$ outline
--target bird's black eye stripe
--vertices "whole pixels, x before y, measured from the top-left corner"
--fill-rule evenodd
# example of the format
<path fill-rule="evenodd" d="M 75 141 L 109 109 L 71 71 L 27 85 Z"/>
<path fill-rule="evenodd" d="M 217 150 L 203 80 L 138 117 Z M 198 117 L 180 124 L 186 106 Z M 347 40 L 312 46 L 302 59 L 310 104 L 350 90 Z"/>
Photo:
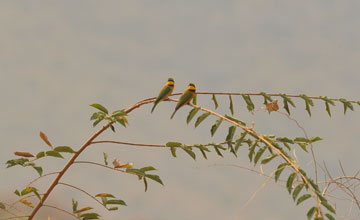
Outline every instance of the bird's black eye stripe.
<path fill-rule="evenodd" d="M 197 91 L 195 89 L 190 89 L 189 91 L 193 92 Z"/>
<path fill-rule="evenodd" d="M 167 86 L 171 87 L 174 87 L 174 84 L 170 84 Z"/>

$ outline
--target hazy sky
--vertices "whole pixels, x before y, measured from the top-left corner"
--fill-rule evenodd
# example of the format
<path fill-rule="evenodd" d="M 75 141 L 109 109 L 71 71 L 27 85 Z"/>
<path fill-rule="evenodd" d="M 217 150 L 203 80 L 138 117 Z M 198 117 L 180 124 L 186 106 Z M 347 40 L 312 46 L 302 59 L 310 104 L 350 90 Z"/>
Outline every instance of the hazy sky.
<path fill-rule="evenodd" d="M 157 1 L 101 1 L 90 0 L 36 1 L 4 0 L 0 3 L 0 88 L 1 112 L 0 116 L 1 164 L 0 196 L 12 202 L 12 191 L 23 188 L 37 175 L 34 170 L 17 168 L 5 169 L 5 163 L 15 150 L 26 150 L 34 153 L 48 149 L 38 136 L 40 130 L 44 131 L 55 145 L 69 145 L 76 149 L 96 130 L 88 120 L 93 110 L 88 105 L 97 101 L 112 110 L 126 108 L 140 100 L 155 96 L 170 75 L 176 80 L 175 92 L 182 92 L 189 82 L 195 82 L 198 91 L 237 92 L 278 92 L 291 94 L 324 95 L 331 97 L 359 100 L 360 64 L 360 2 L 327 0 L 309 1 Z M 207 162 L 199 156 L 196 163 L 182 153 L 174 160 L 168 150 L 106 145 L 99 145 L 87 149 L 80 159 L 101 162 L 103 151 L 123 161 L 133 162 L 136 167 L 154 165 L 166 186 L 149 182 L 149 192 L 145 193 L 142 185 L 135 177 L 107 171 L 94 166 L 74 165 L 62 181 L 82 187 L 91 193 L 110 192 L 127 202 L 129 207 L 121 207 L 120 211 L 109 213 L 81 193 L 61 186 L 56 187 L 48 202 L 70 210 L 72 198 L 79 200 L 81 207 L 92 205 L 107 219 L 157 220 L 200 219 L 303 219 L 312 202 L 296 207 L 286 190 L 270 181 L 251 203 L 240 212 L 241 207 L 266 179 L 253 173 L 232 167 L 212 166 L 219 163 L 251 167 L 248 162 L 246 149 L 241 149 L 239 159 L 227 153 L 224 159 L 212 155 Z M 359 106 L 344 116 L 341 104 L 332 108 L 333 118 L 328 117 L 323 103 L 315 102 L 313 116 L 309 119 L 302 101 L 297 99 L 292 116 L 299 120 L 310 136 L 320 136 L 325 139 L 314 146 L 319 162 L 325 161 L 335 176 L 339 174 L 338 160 L 342 161 L 345 169 L 352 175 L 359 167 L 359 149 L 357 137 L 359 130 Z M 162 144 L 168 141 L 181 141 L 188 144 L 221 141 L 226 137 L 227 126 L 223 125 L 212 140 L 209 130 L 216 118 L 208 119 L 196 129 L 186 125 L 185 120 L 189 107 L 179 110 L 173 120 L 169 119 L 175 103 L 161 103 L 151 116 L 149 105 L 135 111 L 129 117 L 130 126 L 126 129 L 118 127 L 118 133 L 106 132 L 100 139 Z M 262 133 L 293 137 L 302 136 L 301 130 L 284 116 L 257 111 L 254 116 L 246 112 L 244 103 L 240 97 L 234 97 L 235 115 L 248 123 L 255 121 L 255 129 Z M 62 168 L 66 161 L 59 159 L 46 159 L 40 163 L 47 173 Z M 296 148 L 296 153 L 304 166 L 311 171 L 311 157 Z M 227 97 L 218 97 L 222 113 L 229 114 Z M 213 108 L 209 96 L 199 96 L 198 103 Z M 55 210 L 45 208 L 40 212 L 46 215 L 65 216 Z M 45 190 L 52 177 L 47 177 L 36 186 Z M 263 100 L 254 99 L 258 110 Z"/>

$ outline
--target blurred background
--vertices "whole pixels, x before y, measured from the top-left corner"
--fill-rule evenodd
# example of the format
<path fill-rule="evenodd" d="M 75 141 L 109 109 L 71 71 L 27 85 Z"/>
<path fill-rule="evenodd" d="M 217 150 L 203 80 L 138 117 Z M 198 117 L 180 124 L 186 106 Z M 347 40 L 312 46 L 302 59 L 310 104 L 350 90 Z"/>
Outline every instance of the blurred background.
<path fill-rule="evenodd" d="M 6 170 L 5 161 L 14 157 L 13 152 L 19 150 L 35 153 L 49 149 L 38 136 L 40 131 L 44 131 L 54 145 L 67 145 L 76 149 L 96 131 L 89 120 L 93 110 L 88 104 L 100 103 L 112 110 L 126 108 L 143 99 L 156 96 L 169 76 L 175 79 L 175 92 L 182 92 L 190 81 L 195 83 L 198 91 L 229 92 L 256 92 L 302 94 L 359 100 L 360 62 L 360 2 L 327 0 L 309 1 L 204 1 L 112 1 L 101 2 L 93 0 L 33 1 L 5 0 L 0 2 L 0 91 L 1 111 L 0 138 L 1 142 L 0 195 L 1 201 L 9 203 L 17 199 L 13 191 L 22 189 L 38 175 L 32 168 L 14 167 Z M 270 181 L 246 207 L 242 208 L 255 191 L 263 184 L 266 178 L 242 169 L 221 164 L 250 167 L 246 148 L 240 149 L 238 159 L 227 152 L 222 159 L 213 152 L 206 161 L 199 154 L 196 162 L 180 151 L 177 158 L 172 158 L 169 150 L 104 144 L 89 147 L 79 159 L 102 163 L 104 151 L 109 154 L 109 160 L 116 158 L 139 167 L 151 165 L 157 168 L 165 187 L 150 180 L 148 192 L 144 192 L 143 184 L 132 176 L 89 165 L 75 164 L 61 180 L 82 188 L 94 195 L 103 192 L 112 193 L 129 204 L 115 212 L 108 212 L 81 192 L 58 185 L 46 203 L 71 211 L 71 198 L 79 201 L 79 207 L 92 206 L 102 215 L 102 219 L 160 220 L 201 219 L 304 219 L 306 211 L 314 204 L 310 200 L 296 207 L 285 188 Z M 359 106 L 344 115 L 341 103 L 332 108 L 332 118 L 327 115 L 323 102 L 315 102 L 312 117 L 308 117 L 303 100 L 294 100 L 297 106 L 290 115 L 301 123 L 309 136 L 321 136 L 324 140 L 314 145 L 318 163 L 325 162 L 334 177 L 341 175 L 339 159 L 348 175 L 353 175 L 359 168 L 359 146 L 358 142 L 360 115 Z M 150 115 L 151 105 L 144 106 L 129 114 L 129 128 L 117 127 L 117 132 L 106 131 L 98 140 L 113 140 L 140 143 L 163 144 L 169 141 L 178 141 L 188 144 L 218 142 L 226 137 L 228 125 L 224 123 L 212 139 L 209 131 L 216 118 L 210 117 L 195 129 L 185 121 L 190 107 L 181 108 L 172 120 L 168 120 L 176 103 L 163 101 Z M 255 129 L 260 133 L 291 137 L 304 136 L 293 121 L 278 113 L 269 114 L 261 109 L 262 98 L 253 98 L 257 110 L 254 115 L 248 113 L 241 97 L 233 97 L 235 116 L 248 123 L 255 122 Z M 67 161 L 50 157 L 39 162 L 45 173 L 60 170 Z M 37 219 L 71 219 L 72 217 L 56 210 L 44 207 L 40 211 Z M 310 176 L 314 176 L 312 157 L 295 147 L 295 154 Z M 218 97 L 219 112 L 229 114 L 228 97 Z M 47 176 L 34 185 L 44 191 L 55 176 Z M 214 109 L 210 96 L 198 96 L 198 104 Z M 338 203 L 339 215 L 347 212 L 348 205 Z M 32 211 L 19 203 L 18 208 L 27 212 Z M 270 167 L 280 163 L 275 159 Z M 325 180 L 322 173 L 319 178 Z"/>

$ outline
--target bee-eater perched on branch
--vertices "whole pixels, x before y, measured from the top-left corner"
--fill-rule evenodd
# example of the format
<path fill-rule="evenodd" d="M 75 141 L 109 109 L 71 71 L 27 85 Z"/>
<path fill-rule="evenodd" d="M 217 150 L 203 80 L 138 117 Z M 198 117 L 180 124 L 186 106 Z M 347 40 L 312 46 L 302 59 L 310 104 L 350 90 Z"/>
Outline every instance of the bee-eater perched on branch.
<path fill-rule="evenodd" d="M 170 120 L 171 119 L 173 118 L 178 109 L 187 104 L 192 100 L 195 95 L 196 91 L 195 84 L 191 83 L 190 83 L 187 88 L 181 96 L 178 103 L 177 104 L 175 108 L 175 110 L 171 116 Z"/>
<path fill-rule="evenodd" d="M 164 87 L 161 90 L 155 101 L 152 109 L 151 112 L 151 114 L 159 102 L 164 100 L 168 98 L 168 97 L 172 92 L 174 88 L 174 79 L 172 78 L 168 78 L 168 80 Z"/>

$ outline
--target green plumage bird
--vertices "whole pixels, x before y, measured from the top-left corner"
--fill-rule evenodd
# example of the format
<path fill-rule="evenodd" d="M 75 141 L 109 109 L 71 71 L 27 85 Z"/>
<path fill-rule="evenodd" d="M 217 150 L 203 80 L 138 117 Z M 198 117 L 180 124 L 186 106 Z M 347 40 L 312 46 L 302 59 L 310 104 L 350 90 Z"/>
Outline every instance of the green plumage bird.
<path fill-rule="evenodd" d="M 151 112 L 152 113 L 159 102 L 164 100 L 168 98 L 168 97 L 172 92 L 174 88 L 174 79 L 172 78 L 168 78 L 168 80 L 164 87 L 161 90 L 155 101 L 152 109 Z"/>
<path fill-rule="evenodd" d="M 179 109 L 183 106 L 187 104 L 192 100 L 196 93 L 196 89 L 194 84 L 192 83 L 190 83 L 187 88 L 181 96 L 178 103 L 177 104 L 175 108 L 175 110 L 171 116 L 170 120 L 171 119 L 172 119 L 177 111 Z"/>

